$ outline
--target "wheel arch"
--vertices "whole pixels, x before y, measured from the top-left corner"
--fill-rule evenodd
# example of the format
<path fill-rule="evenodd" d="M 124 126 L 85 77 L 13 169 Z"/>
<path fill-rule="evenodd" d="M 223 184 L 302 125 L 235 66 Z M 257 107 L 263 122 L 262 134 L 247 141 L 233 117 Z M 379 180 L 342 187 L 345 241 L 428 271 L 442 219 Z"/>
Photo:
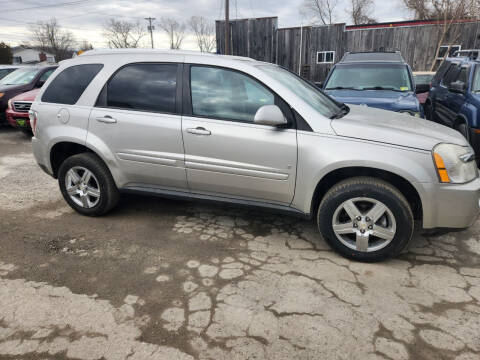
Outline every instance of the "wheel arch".
<path fill-rule="evenodd" d="M 412 184 L 408 180 L 401 176 L 391 172 L 376 168 L 355 166 L 353 167 L 344 167 L 333 170 L 320 179 L 316 186 L 311 203 L 311 210 L 310 214 L 315 215 L 321 201 L 330 188 L 339 182 L 348 178 L 361 176 L 365 176 L 382 179 L 390 183 L 394 186 L 404 195 L 411 207 L 415 220 L 422 220 L 423 216 L 423 210 L 421 198 L 418 192 Z"/>

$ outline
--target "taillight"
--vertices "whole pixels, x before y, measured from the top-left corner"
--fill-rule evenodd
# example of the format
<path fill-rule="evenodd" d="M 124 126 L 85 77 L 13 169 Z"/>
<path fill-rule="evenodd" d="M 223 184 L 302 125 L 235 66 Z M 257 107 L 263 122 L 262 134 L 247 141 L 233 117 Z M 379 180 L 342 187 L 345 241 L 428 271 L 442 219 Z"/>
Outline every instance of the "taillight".
<path fill-rule="evenodd" d="M 36 128 L 38 116 L 37 112 L 33 110 L 29 110 L 29 115 L 30 123 L 32 130 L 32 131 L 35 136 L 36 130 Z"/>

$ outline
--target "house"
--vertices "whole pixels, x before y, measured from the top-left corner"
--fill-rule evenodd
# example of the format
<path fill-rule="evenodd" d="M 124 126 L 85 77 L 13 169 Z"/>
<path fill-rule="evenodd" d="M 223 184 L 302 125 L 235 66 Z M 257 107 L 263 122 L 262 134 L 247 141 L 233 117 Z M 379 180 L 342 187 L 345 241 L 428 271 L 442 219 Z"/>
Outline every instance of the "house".
<path fill-rule="evenodd" d="M 45 52 L 36 48 L 20 45 L 22 46 L 12 47 L 13 60 L 13 64 L 31 64 L 46 63 L 51 64 L 55 63 L 55 57 L 53 54 Z"/>

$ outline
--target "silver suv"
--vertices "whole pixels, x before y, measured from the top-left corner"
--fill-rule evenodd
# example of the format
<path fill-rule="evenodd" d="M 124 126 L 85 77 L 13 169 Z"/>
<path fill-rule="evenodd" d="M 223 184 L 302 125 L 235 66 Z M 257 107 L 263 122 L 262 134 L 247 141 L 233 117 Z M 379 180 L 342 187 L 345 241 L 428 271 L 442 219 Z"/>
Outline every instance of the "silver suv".
<path fill-rule="evenodd" d="M 402 114 L 360 106 L 340 104 L 294 74 L 278 66 L 244 58 L 176 51 L 118 50 L 114 51 L 90 51 L 71 60 L 64 61 L 43 87 L 32 106 L 30 116 L 34 131 L 33 150 L 40 167 L 58 180 L 61 191 L 68 204 L 82 215 L 96 216 L 104 214 L 115 206 L 121 192 L 130 192 L 218 201 L 262 207 L 316 219 L 320 232 L 332 247 L 345 256 L 359 260 L 374 261 L 398 254 L 411 239 L 415 220 L 424 228 L 466 228 L 476 220 L 479 210 L 480 181 L 472 150 L 460 133 L 446 127 Z"/>

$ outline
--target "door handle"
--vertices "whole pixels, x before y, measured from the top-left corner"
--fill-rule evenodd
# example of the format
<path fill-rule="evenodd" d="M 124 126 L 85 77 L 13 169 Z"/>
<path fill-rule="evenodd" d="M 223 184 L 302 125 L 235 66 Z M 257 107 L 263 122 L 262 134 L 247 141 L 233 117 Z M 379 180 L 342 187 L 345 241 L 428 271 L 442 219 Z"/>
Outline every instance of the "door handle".
<path fill-rule="evenodd" d="M 103 117 L 98 117 L 95 119 L 99 122 L 101 122 L 111 124 L 116 123 L 117 121 L 114 117 L 113 119 L 110 115 L 106 115 Z"/>
<path fill-rule="evenodd" d="M 199 127 L 195 128 L 188 128 L 186 129 L 188 133 L 194 134 L 197 135 L 211 135 L 211 131 L 208 130 L 202 127 Z"/>

